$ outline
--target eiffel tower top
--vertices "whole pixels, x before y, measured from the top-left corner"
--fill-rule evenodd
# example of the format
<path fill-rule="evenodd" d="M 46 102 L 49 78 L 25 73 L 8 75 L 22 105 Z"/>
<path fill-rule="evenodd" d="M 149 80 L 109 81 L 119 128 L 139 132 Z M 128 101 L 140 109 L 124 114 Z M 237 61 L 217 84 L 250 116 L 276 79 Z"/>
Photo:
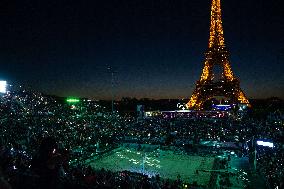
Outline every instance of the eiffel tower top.
<path fill-rule="evenodd" d="M 220 0 L 212 0 L 211 11 L 211 21 L 210 30 L 209 45 L 209 49 L 213 48 L 224 47 L 225 47 L 225 44 L 223 30 L 221 12 L 221 5 Z"/>

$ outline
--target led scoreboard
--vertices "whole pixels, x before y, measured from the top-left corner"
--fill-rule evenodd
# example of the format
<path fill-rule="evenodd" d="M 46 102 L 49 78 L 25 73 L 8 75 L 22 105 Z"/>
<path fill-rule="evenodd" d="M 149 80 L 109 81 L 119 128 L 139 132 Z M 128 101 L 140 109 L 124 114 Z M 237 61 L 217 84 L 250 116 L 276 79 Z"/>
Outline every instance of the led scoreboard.
<path fill-rule="evenodd" d="M 6 85 L 7 87 L 7 82 L 5 81 L 0 81 L 0 94 L 5 94 L 7 92 Z"/>

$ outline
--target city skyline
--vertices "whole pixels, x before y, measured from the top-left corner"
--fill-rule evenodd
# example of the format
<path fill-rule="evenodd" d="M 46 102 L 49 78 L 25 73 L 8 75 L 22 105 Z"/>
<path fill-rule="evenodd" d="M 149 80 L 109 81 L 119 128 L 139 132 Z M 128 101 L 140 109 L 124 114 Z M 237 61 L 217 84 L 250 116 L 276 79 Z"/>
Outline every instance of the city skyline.
<path fill-rule="evenodd" d="M 24 85 L 45 93 L 61 96 L 71 96 L 86 97 L 94 99 L 111 99 L 111 72 L 107 69 L 110 65 L 115 72 L 114 77 L 114 90 L 116 100 L 122 97 L 151 98 L 189 98 L 201 73 L 209 36 L 210 16 L 210 1 L 197 1 L 199 0 L 173 2 L 169 1 L 135 1 L 88 2 L 78 3 L 65 1 L 55 2 L 33 2 L 3 3 L 2 10 L 0 36 L 0 56 L 1 62 L 0 79 Z M 284 98 L 284 77 L 282 73 L 284 56 L 283 18 L 282 1 L 259 1 L 253 0 L 249 2 L 244 1 L 222 1 L 222 11 L 225 41 L 231 54 L 230 59 L 233 72 L 241 81 L 241 86 L 248 98 L 267 98 L 273 96 Z"/>

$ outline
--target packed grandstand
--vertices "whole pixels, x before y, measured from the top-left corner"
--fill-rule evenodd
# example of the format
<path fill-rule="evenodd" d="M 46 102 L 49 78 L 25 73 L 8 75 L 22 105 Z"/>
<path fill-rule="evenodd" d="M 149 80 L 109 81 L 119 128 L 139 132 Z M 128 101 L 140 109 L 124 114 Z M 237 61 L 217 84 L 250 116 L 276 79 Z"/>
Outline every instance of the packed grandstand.
<path fill-rule="evenodd" d="M 283 188 L 283 174 L 284 152 L 283 139 L 284 129 L 283 116 L 280 112 L 264 117 L 258 118 L 247 116 L 241 118 L 225 117 L 221 119 L 212 116 L 207 119 L 203 119 L 198 117 L 165 119 L 161 117 L 152 117 L 138 120 L 136 115 L 118 112 L 112 113 L 98 102 L 84 99 L 78 103 L 64 101 L 54 97 L 31 91 L 24 90 L 10 91 L 10 92 L 0 97 L 0 166 L 1 188 L 127 188 L 262 188 Z M 257 145 L 259 140 L 273 143 L 272 147 Z"/>

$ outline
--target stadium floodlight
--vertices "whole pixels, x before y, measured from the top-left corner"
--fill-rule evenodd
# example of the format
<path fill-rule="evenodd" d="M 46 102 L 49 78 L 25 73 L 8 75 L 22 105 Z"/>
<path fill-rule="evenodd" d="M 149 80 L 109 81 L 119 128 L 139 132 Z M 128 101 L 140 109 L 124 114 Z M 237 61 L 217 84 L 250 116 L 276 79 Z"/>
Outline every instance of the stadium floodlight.
<path fill-rule="evenodd" d="M 67 98 L 67 100 L 65 100 L 69 103 L 76 103 L 80 102 L 80 100 L 76 98 Z"/>
<path fill-rule="evenodd" d="M 0 81 L 0 93 L 6 93 L 7 91 L 6 90 L 7 82 L 5 81 Z"/>
<path fill-rule="evenodd" d="M 274 144 L 270 142 L 258 141 L 257 142 L 258 145 L 272 148 L 274 147 Z"/>

